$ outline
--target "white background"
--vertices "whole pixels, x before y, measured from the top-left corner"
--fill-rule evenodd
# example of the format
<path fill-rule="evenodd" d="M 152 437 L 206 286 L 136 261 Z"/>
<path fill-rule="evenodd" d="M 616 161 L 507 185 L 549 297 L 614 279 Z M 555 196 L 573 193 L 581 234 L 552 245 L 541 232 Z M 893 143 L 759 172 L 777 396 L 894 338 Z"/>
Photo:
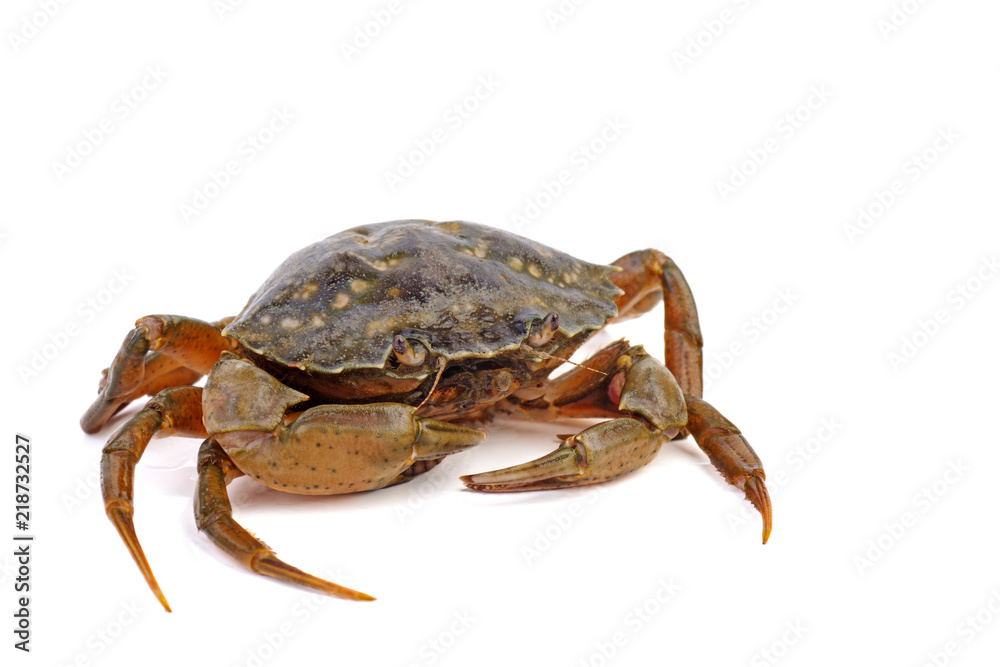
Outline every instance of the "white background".
<path fill-rule="evenodd" d="M 557 2 L 403 2 L 385 27 L 387 3 L 245 2 L 226 12 L 221 3 L 37 2 L 4 3 L 1 78 L 0 268 L 4 289 L 3 472 L 5 541 L 13 529 L 13 442 L 16 431 L 32 437 L 32 654 L 13 650 L 13 546 L 1 548 L 4 660 L 40 665 L 210 664 L 233 665 L 703 664 L 707 665 L 992 664 L 1000 649 L 1000 540 L 997 535 L 997 278 L 998 47 L 996 2 L 889 2 L 587 2 L 556 22 Z M 581 425 L 494 423 L 487 443 L 409 485 L 352 497 L 298 498 L 239 480 L 231 488 L 239 519 L 291 563 L 379 597 L 373 604 L 329 600 L 243 572 L 196 532 L 191 514 L 196 440 L 155 440 L 138 468 L 137 530 L 174 614 L 161 611 L 103 514 L 95 465 L 112 426 L 86 437 L 76 424 L 120 342 L 138 316 L 173 312 L 211 320 L 235 313 L 280 260 L 304 245 L 357 224 L 412 217 L 471 220 L 507 229 L 600 263 L 645 246 L 670 253 L 685 273 L 698 301 L 710 377 L 705 396 L 742 429 L 764 462 L 774 503 L 774 532 L 762 547 L 759 519 L 738 491 L 726 485 L 691 440 L 666 445 L 650 466 L 613 484 L 567 491 L 487 496 L 462 489 L 457 476 L 526 461 L 556 446 L 554 435 Z M 614 331 L 661 354 L 661 309 Z M 386 177 L 432 136 L 445 139 L 392 189 Z M 267 127 L 276 109 L 295 117 L 251 158 L 245 142 Z M 210 185 L 231 159 L 240 169 L 222 189 Z M 570 181 L 553 199 L 543 193 L 564 169 Z M 351 55 L 344 51 L 366 28 L 376 35 Z M 212 195 L 193 216 L 196 193 Z M 873 216 L 858 227 L 859 206 Z"/>

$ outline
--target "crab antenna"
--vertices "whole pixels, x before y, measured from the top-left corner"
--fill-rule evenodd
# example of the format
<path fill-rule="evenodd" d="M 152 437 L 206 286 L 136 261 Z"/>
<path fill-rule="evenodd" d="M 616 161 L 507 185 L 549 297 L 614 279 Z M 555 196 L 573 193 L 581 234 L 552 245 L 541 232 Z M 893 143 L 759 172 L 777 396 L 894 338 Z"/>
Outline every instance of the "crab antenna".
<path fill-rule="evenodd" d="M 433 382 L 432 386 L 423 400 L 415 409 L 414 412 L 418 411 L 427 402 L 434 391 L 440 379 L 446 364 L 444 357 L 438 357 L 437 361 L 438 371 Z"/>
<path fill-rule="evenodd" d="M 522 350 L 535 354 L 547 359 L 557 360 L 574 365 L 579 367 L 602 375 L 607 376 L 608 374 L 604 372 L 564 358 L 549 354 L 540 350 L 522 345 Z"/>

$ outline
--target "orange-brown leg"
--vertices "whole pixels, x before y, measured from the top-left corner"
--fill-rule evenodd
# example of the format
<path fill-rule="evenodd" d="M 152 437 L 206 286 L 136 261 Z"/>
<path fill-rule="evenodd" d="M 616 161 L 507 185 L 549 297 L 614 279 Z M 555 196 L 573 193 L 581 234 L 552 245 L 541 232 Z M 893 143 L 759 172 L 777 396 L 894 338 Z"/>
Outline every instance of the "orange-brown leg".
<path fill-rule="evenodd" d="M 630 253 L 613 262 L 621 270 L 610 275 L 609 279 L 625 292 L 615 300 L 619 313 L 615 321 L 627 320 L 649 311 L 662 300 L 665 306 L 664 319 L 665 364 L 674 376 L 684 393 L 698 397 L 702 396 L 702 338 L 694 298 L 684 276 L 674 262 L 660 251 L 649 249 Z"/>
<path fill-rule="evenodd" d="M 616 301 L 619 311 L 618 320 L 630 319 L 649 311 L 662 299 L 665 307 L 665 362 L 683 390 L 689 413 L 687 428 L 727 481 L 742 489 L 763 517 L 763 542 L 767 541 L 771 528 L 771 506 L 764 482 L 764 473 L 759 459 L 737 428 L 709 404 L 701 400 L 702 394 L 702 350 L 703 342 L 693 295 L 681 271 L 669 257 L 654 249 L 631 252 L 611 264 L 621 269 L 609 278 L 625 292 Z"/>
<path fill-rule="evenodd" d="M 88 433 L 96 433 L 106 421 L 129 402 L 144 395 L 151 395 L 168 387 L 190 384 L 208 372 L 223 351 L 232 349 L 232 342 L 221 335 L 221 329 L 230 318 L 213 323 L 185 317 L 166 315 L 154 315 L 138 319 L 135 327 L 126 337 L 110 367 L 104 371 L 98 390 L 99 396 L 81 418 L 81 428 Z"/>
<path fill-rule="evenodd" d="M 339 598 L 365 601 L 376 599 L 368 595 L 310 575 L 278 559 L 273 551 L 254 537 L 233 518 L 231 505 L 226 486 L 234 479 L 243 475 L 216 441 L 209 437 L 201 446 L 198 459 L 198 485 L 194 501 L 194 513 L 199 530 L 203 531 L 215 544 L 247 568 L 256 573 L 308 587 Z"/>
<path fill-rule="evenodd" d="M 765 474 L 760 460 L 738 428 L 705 401 L 697 397 L 686 395 L 685 400 L 688 412 L 688 428 L 698 444 L 716 468 L 729 483 L 744 491 L 748 500 L 757 508 L 763 518 L 762 542 L 767 543 L 770 534 L 772 512 L 770 499 L 765 484 Z"/>
<path fill-rule="evenodd" d="M 176 434 L 193 437 L 205 437 L 207 434 L 202 423 L 201 387 L 174 387 L 162 391 L 150 400 L 143 409 L 125 423 L 112 437 L 103 450 L 101 462 L 101 484 L 106 513 L 125 544 L 150 588 L 167 611 L 169 606 L 154 577 L 136 535 L 133 519 L 134 475 L 136 465 L 154 434 L 161 436 Z"/>

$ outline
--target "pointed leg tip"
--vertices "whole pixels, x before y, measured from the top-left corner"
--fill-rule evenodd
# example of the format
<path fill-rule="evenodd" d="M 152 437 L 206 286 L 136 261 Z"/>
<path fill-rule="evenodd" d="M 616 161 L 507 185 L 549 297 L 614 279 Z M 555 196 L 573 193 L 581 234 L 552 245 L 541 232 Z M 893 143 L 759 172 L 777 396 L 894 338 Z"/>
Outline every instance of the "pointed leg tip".
<path fill-rule="evenodd" d="M 251 569 L 259 574 L 307 587 L 341 599 L 364 601 L 372 601 L 376 598 L 364 593 L 319 578 L 302 571 L 288 564 L 272 555 L 265 555 L 255 559 L 251 565 Z"/>
<path fill-rule="evenodd" d="M 167 612 L 172 611 L 154 576 L 138 540 L 130 512 L 120 507 L 111 507 L 106 509 L 107 516 L 116 529 L 151 591 Z"/>
<path fill-rule="evenodd" d="M 173 612 L 166 598 L 155 579 L 152 578 L 152 573 L 150 572 L 147 582 L 151 590 L 166 612 L 171 613 Z"/>
<path fill-rule="evenodd" d="M 772 524 L 772 509 L 769 495 L 762 477 L 755 475 L 748 476 L 744 484 L 744 490 L 747 498 L 761 514 L 763 523 L 762 530 L 762 544 L 766 544 L 770 536 Z"/>

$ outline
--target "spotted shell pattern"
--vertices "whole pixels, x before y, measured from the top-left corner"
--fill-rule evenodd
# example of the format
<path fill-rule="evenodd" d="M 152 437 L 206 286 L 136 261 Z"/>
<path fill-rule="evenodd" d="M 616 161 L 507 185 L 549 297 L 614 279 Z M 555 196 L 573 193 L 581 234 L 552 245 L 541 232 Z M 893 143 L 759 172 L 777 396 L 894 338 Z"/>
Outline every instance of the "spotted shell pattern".
<path fill-rule="evenodd" d="M 291 255 L 262 285 L 224 332 L 250 351 L 281 364 L 312 372 L 335 373 L 354 368 L 383 368 L 391 352 L 394 337 L 401 334 L 426 346 L 432 354 L 450 360 L 473 357 L 488 358 L 519 346 L 548 313 L 558 313 L 559 331 L 568 337 L 600 328 L 618 313 L 613 299 L 622 292 L 606 277 L 617 268 L 591 264 L 519 236 L 474 223 L 407 220 L 361 226 L 341 232 Z"/>

